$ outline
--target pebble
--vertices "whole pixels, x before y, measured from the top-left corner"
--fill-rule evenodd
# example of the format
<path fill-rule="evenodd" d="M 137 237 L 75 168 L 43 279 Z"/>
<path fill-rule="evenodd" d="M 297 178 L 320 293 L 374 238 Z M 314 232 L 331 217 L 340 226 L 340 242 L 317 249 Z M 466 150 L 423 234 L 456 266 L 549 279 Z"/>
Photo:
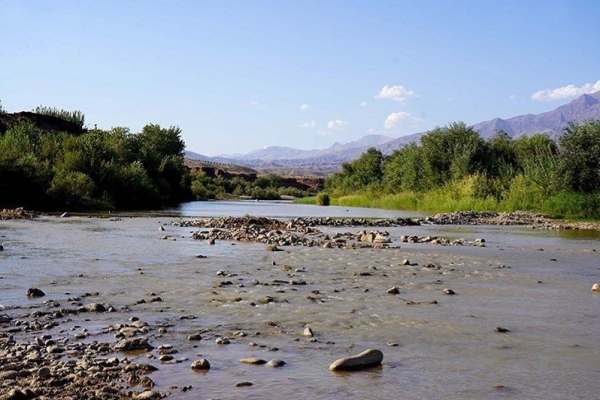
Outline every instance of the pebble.
<path fill-rule="evenodd" d="M 37 374 L 38 378 L 42 379 L 46 379 L 51 376 L 51 372 L 50 368 L 46 367 L 41 367 L 37 372 Z"/>
<path fill-rule="evenodd" d="M 495 332 L 500 333 L 509 333 L 510 331 L 509 329 L 499 326 L 495 328 Z"/>
<path fill-rule="evenodd" d="M 198 341 L 202 339 L 202 336 L 198 333 L 196 334 L 192 334 L 187 337 L 188 341 Z"/>
<path fill-rule="evenodd" d="M 251 382 L 240 382 L 235 385 L 237 387 L 248 387 L 253 386 L 253 383 Z"/>
<path fill-rule="evenodd" d="M 266 365 L 270 367 L 277 368 L 282 367 L 286 365 L 286 362 L 282 360 L 276 359 L 275 359 L 268 361 Z"/>
<path fill-rule="evenodd" d="M 593 284 L 592 289 L 591 287 L 592 292 L 600 292 L 600 282 L 596 282 L 598 283 Z"/>
<path fill-rule="evenodd" d="M 96 303 L 91 303 L 84 306 L 85 310 L 89 312 L 104 312 L 106 311 L 106 307 L 102 304 Z"/>
<path fill-rule="evenodd" d="M 383 354 L 380 350 L 374 349 L 368 349 L 358 354 L 350 357 L 348 357 L 339 359 L 335 361 L 329 366 L 329 370 L 334 371 L 342 371 L 359 370 L 380 365 L 383 359 Z"/>
<path fill-rule="evenodd" d="M 209 361 L 205 359 L 200 359 L 193 361 L 191 365 L 191 368 L 195 370 L 209 370 L 211 366 L 210 365 Z"/>
<path fill-rule="evenodd" d="M 452 289 L 448 288 L 444 288 L 443 291 L 444 294 L 449 295 L 454 295 L 457 293 Z"/>

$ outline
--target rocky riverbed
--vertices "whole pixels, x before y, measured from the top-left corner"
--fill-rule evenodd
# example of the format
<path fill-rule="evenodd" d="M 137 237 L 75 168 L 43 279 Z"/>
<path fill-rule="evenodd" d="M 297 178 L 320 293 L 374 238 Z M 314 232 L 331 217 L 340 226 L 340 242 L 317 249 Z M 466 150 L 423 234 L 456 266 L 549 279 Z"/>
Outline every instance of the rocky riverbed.
<path fill-rule="evenodd" d="M 600 280 L 599 241 L 592 239 L 566 239 L 551 231 L 538 232 L 525 227 L 463 225 L 359 225 L 336 222 L 320 225 L 285 219 L 204 219 L 200 222 L 182 223 L 180 219 L 136 218 L 110 219 L 39 217 L 34 220 L 11 220 L 0 223 L 4 251 L 0 255 L 0 398 L 78 399 L 145 398 L 198 399 L 339 398 L 428 398 L 542 398 L 546 399 L 593 398 L 597 394 L 599 348 L 596 334 L 600 329 L 600 295 L 589 289 Z M 284 243 L 291 234 L 317 241 L 317 246 Z M 323 246 L 337 238 L 363 246 Z M 441 239 L 478 245 L 429 245 Z M 374 238 L 381 234 L 382 249 L 364 235 Z M 356 362 L 371 368 L 355 372 Z"/>
<path fill-rule="evenodd" d="M 214 244 L 218 240 L 230 240 L 263 243 L 269 245 L 268 249 L 272 251 L 279 251 L 278 246 L 298 246 L 353 249 L 360 248 L 389 248 L 392 242 L 388 231 L 367 231 L 326 233 L 317 228 L 318 222 L 322 222 L 324 227 L 334 227 L 413 226 L 418 224 L 401 219 L 387 220 L 378 219 L 374 220 L 362 219 L 334 219 L 330 218 L 318 219 L 307 218 L 281 219 L 246 217 L 229 217 L 225 218 L 205 218 L 196 220 L 179 222 L 178 226 L 207 228 L 210 230 L 200 230 L 193 232 L 192 237 L 197 240 L 205 240 L 210 244 Z M 451 239 L 443 237 L 433 236 L 404 235 L 400 238 L 400 242 L 425 243 L 444 245 L 472 245 L 485 247 L 485 239 L 481 238 L 470 241 L 463 238 Z M 163 239 L 170 239 L 167 234 Z"/>

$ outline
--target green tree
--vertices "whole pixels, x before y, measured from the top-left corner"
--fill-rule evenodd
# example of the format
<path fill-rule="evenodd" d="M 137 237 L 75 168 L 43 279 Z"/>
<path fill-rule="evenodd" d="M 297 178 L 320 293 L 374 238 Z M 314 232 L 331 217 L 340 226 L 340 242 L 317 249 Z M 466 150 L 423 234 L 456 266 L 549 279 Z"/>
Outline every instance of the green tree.
<path fill-rule="evenodd" d="M 425 134 L 421 139 L 424 176 L 424 187 L 429 189 L 443 185 L 453 180 L 457 180 L 482 169 L 485 163 L 485 156 L 487 151 L 486 144 L 476 131 L 462 122 L 456 122 L 442 128 L 438 128 Z"/>
<path fill-rule="evenodd" d="M 395 152 L 386 160 L 384 168 L 384 180 L 385 188 L 390 192 L 413 191 L 421 191 L 423 188 L 423 162 L 421 153 L 421 149 L 417 144 L 412 143 Z"/>
<path fill-rule="evenodd" d="M 575 190 L 588 193 L 600 190 L 600 120 L 577 125 L 570 125 L 565 131 L 560 140 L 561 164 L 561 169 L 565 176 L 571 188 Z"/>

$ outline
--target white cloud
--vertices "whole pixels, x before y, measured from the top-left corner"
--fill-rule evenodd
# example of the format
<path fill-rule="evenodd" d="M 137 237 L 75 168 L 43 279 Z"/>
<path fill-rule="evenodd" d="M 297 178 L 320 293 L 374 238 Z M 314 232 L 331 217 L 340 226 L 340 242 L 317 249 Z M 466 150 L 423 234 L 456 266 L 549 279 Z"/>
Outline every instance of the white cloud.
<path fill-rule="evenodd" d="M 387 99 L 402 102 L 415 95 L 414 91 L 408 89 L 401 85 L 385 85 L 380 91 L 378 95 L 374 98 L 381 99 Z"/>
<path fill-rule="evenodd" d="M 316 126 L 316 121 L 314 120 L 310 120 L 300 125 L 301 128 L 315 128 Z"/>
<path fill-rule="evenodd" d="M 338 120 L 332 120 L 327 123 L 327 128 L 331 130 L 341 131 L 342 130 L 348 125 L 348 122 L 346 121 L 341 120 L 337 119 Z"/>
<path fill-rule="evenodd" d="M 361 106 L 359 107 L 365 107 L 367 106 L 367 102 L 366 101 L 362 101 L 359 105 Z"/>
<path fill-rule="evenodd" d="M 310 107 L 311 106 L 307 104 L 303 104 L 300 106 L 300 110 L 303 111 L 305 111 L 309 109 Z"/>
<path fill-rule="evenodd" d="M 384 124 L 384 129 L 388 130 L 392 129 L 402 124 L 406 127 L 414 127 L 418 125 L 422 120 L 413 116 L 407 112 L 400 112 L 392 113 L 385 119 Z"/>
<path fill-rule="evenodd" d="M 531 98 L 536 101 L 552 101 L 565 99 L 580 96 L 580 95 L 592 93 L 600 91 L 600 79 L 594 83 L 586 83 L 580 86 L 578 86 L 571 84 L 553 89 L 547 89 L 538 91 L 532 94 Z"/>

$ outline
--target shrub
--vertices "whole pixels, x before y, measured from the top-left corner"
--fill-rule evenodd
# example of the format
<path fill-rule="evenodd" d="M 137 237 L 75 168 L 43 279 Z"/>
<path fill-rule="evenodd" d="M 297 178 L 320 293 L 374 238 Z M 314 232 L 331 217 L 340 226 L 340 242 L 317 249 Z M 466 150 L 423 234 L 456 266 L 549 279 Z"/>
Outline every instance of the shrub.
<path fill-rule="evenodd" d="M 51 185 L 48 191 L 49 195 L 60 202 L 68 206 L 72 206 L 78 208 L 86 206 L 90 204 L 94 188 L 94 183 L 89 176 L 81 172 L 64 171 L 60 170 L 56 174 L 52 180 Z"/>
<path fill-rule="evenodd" d="M 322 206 L 329 206 L 330 204 L 330 198 L 328 194 L 323 192 L 319 193 L 318 193 L 316 197 L 316 204 Z"/>

